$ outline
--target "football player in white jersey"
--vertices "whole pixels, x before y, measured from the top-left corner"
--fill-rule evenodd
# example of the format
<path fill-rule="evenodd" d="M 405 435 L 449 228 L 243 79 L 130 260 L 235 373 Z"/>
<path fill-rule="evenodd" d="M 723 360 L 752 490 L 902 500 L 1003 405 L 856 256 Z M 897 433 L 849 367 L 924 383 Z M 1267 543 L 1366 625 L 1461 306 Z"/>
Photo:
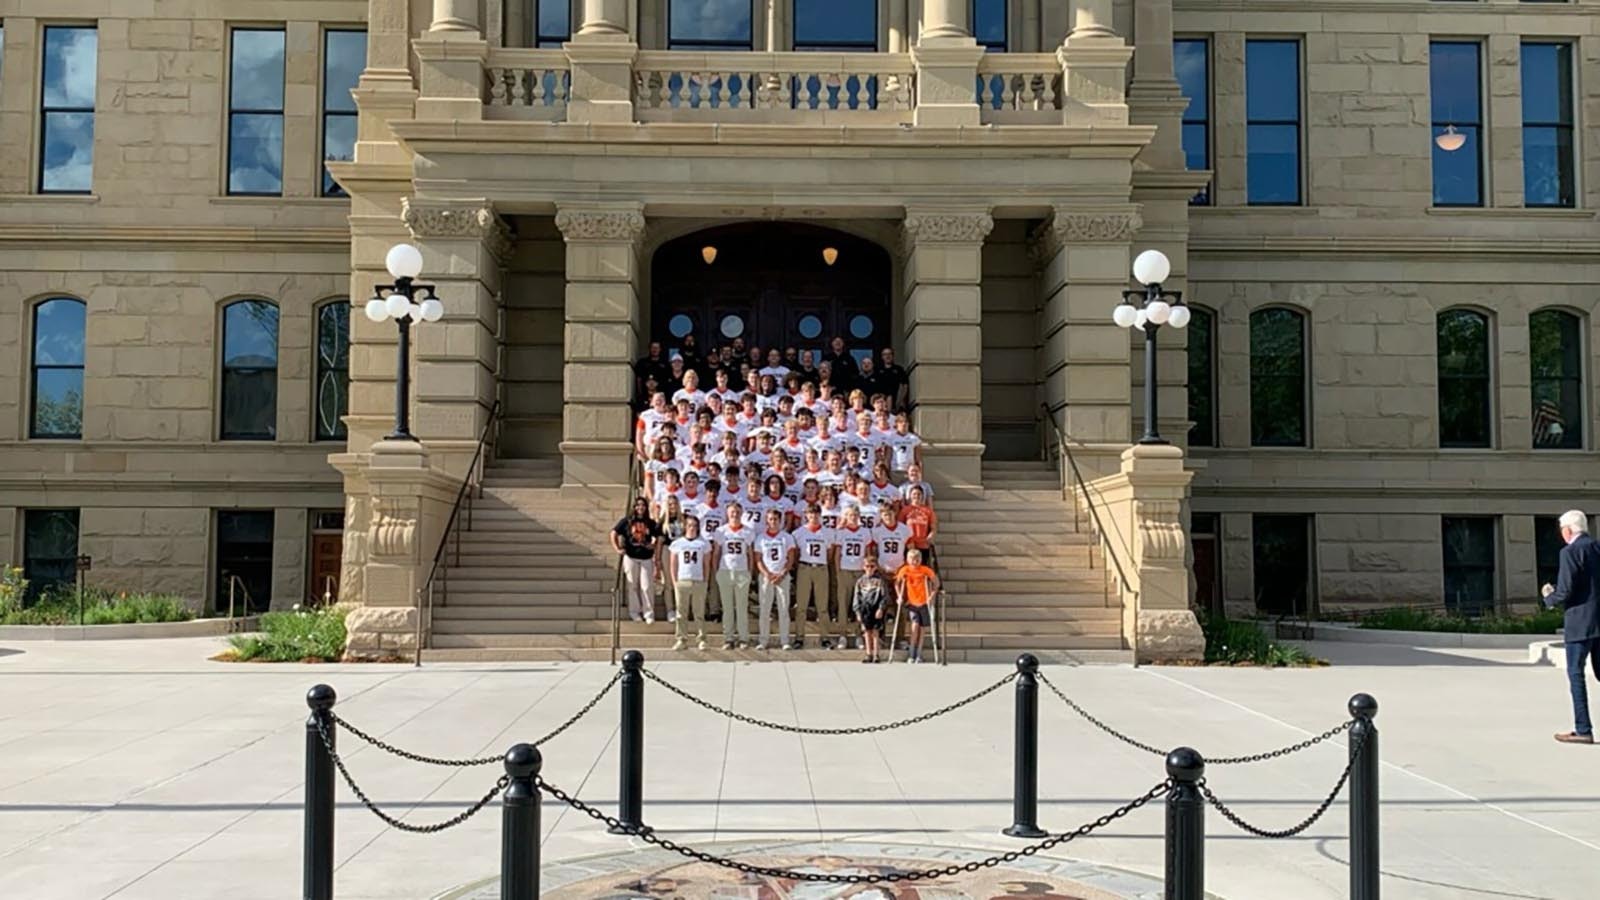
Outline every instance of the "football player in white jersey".
<path fill-rule="evenodd" d="M 757 650 L 764 650 L 768 645 L 772 610 L 776 607 L 779 624 L 779 645 L 782 650 L 789 650 L 789 576 L 794 567 L 797 552 L 794 540 L 790 533 L 782 529 L 782 514 L 775 508 L 766 512 L 765 529 L 757 535 L 754 542 L 758 577 L 759 621 Z"/>
<path fill-rule="evenodd" d="M 912 528 L 908 525 L 897 521 L 895 507 L 891 504 L 882 507 L 881 518 L 878 525 L 873 531 L 873 540 L 876 546 L 880 566 L 887 577 L 891 578 L 904 562 L 909 543 L 913 535 Z"/>
<path fill-rule="evenodd" d="M 675 404 L 684 399 L 688 400 L 692 411 L 696 410 L 705 405 L 706 393 L 699 389 L 699 377 L 696 370 L 690 369 L 683 374 L 683 386 L 673 394 L 672 400 Z"/>
<path fill-rule="evenodd" d="M 891 482 L 888 463 L 880 462 L 874 467 L 873 478 L 869 485 L 869 489 L 872 502 L 880 506 L 899 502 L 900 498 L 898 488 Z M 893 575 L 892 571 L 885 573 Z"/>
<path fill-rule="evenodd" d="M 694 616 L 697 633 L 698 650 L 706 650 L 705 627 L 707 584 L 710 576 L 711 544 L 699 534 L 699 521 L 691 516 L 685 519 L 683 536 L 672 542 L 669 549 L 670 565 L 667 571 L 669 583 L 676 605 L 674 650 L 685 650 L 689 615 Z"/>
<path fill-rule="evenodd" d="M 831 582 L 831 565 L 835 560 L 837 550 L 833 530 L 823 526 L 819 507 L 813 503 L 805 508 L 803 521 L 792 533 L 797 546 L 798 562 L 795 603 L 796 613 L 796 638 L 794 646 L 798 649 L 804 646 L 809 613 L 814 598 L 816 604 L 818 641 L 823 648 L 829 647 L 829 598 Z M 847 623 L 837 623 L 846 628 Z"/>
<path fill-rule="evenodd" d="M 734 649 L 736 633 L 739 649 L 743 649 L 750 642 L 749 623 L 749 596 L 751 583 L 753 549 L 751 543 L 754 531 L 744 525 L 740 504 L 735 500 L 726 507 L 727 523 L 714 534 L 717 581 L 723 612 L 723 649 Z"/>
<path fill-rule="evenodd" d="M 834 530 L 836 548 L 837 572 L 833 595 L 836 610 L 834 621 L 844 624 L 844 628 L 848 630 L 849 605 L 854 592 L 855 582 L 860 576 L 872 546 L 872 531 L 863 526 L 858 511 L 852 507 L 843 510 L 840 528 Z"/>
<path fill-rule="evenodd" d="M 856 501 L 855 508 L 863 526 L 869 530 L 876 529 L 880 515 L 880 509 L 871 496 L 871 483 L 865 480 L 856 482 Z"/>
<path fill-rule="evenodd" d="M 887 437 L 886 443 L 890 450 L 892 471 L 898 473 L 907 473 L 911 465 L 921 463 L 923 441 L 919 436 L 909 430 L 909 419 L 906 413 L 902 412 L 896 415 L 894 422 L 894 432 Z"/>

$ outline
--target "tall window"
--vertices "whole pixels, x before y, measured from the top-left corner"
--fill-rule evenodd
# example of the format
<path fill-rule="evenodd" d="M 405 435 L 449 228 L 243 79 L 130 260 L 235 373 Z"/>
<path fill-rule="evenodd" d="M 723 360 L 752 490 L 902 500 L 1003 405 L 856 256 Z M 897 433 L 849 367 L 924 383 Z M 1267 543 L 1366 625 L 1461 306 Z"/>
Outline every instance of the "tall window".
<path fill-rule="evenodd" d="M 227 192 L 238 195 L 278 195 L 282 193 L 284 130 L 284 60 L 285 38 L 283 29 L 235 29 L 232 34 L 229 105 L 229 130 Z"/>
<path fill-rule="evenodd" d="M 223 311 L 222 404 L 221 438 L 236 440 L 272 440 L 276 434 L 276 413 L 279 313 L 276 305 L 264 300 L 242 300 L 228 304 Z"/>
<path fill-rule="evenodd" d="M 84 382 L 84 345 L 86 305 L 81 301 L 69 298 L 56 298 L 39 303 L 33 310 L 33 350 L 32 354 L 30 436 L 37 438 L 81 438 Z"/>
<path fill-rule="evenodd" d="M 324 36 L 323 92 L 323 160 L 328 161 L 352 161 L 357 130 L 357 111 L 351 92 L 356 86 L 365 64 L 367 32 L 356 30 L 328 30 Z M 324 165 L 321 191 L 324 196 L 342 196 L 346 193 L 332 178 Z"/>
<path fill-rule="evenodd" d="M 1298 205 L 1301 201 L 1300 126 L 1301 104 L 1299 42 L 1295 40 L 1273 39 L 1246 41 L 1247 167 L 1247 199 L 1253 205 Z"/>
<path fill-rule="evenodd" d="M 1496 594 L 1496 575 L 1495 518 L 1488 516 L 1442 517 L 1442 530 L 1445 606 L 1449 611 L 1467 614 L 1480 614 L 1494 610 Z"/>
<path fill-rule="evenodd" d="M 824 51 L 875 51 L 877 47 L 877 12 L 875 3 L 862 0 L 794 0 L 794 24 L 793 45 L 795 50 Z"/>
<path fill-rule="evenodd" d="M 1432 128 L 1433 203 L 1437 206 L 1483 206 L 1482 176 L 1480 43 L 1467 41 L 1432 41 L 1429 54 Z"/>
<path fill-rule="evenodd" d="M 1174 68 L 1183 96 L 1189 101 L 1182 117 L 1182 145 L 1186 160 L 1186 167 L 1191 170 L 1206 170 L 1210 168 L 1209 141 L 1209 42 L 1204 39 L 1183 38 L 1174 41 Z M 1209 205 L 1209 185 L 1190 199 L 1191 205 Z"/>
<path fill-rule="evenodd" d="M 989 52 L 1005 52 L 1008 48 L 1008 10 L 1009 0 L 971 0 L 971 17 L 973 33 L 978 43 Z M 861 6 L 873 6 L 869 2 Z"/>
<path fill-rule="evenodd" d="M 341 299 L 323 305 L 317 309 L 317 339 L 315 397 L 316 440 L 343 440 L 347 436 L 343 417 L 347 410 L 348 395 L 349 305 L 347 300 Z"/>
<path fill-rule="evenodd" d="M 35 599 L 50 588 L 60 585 L 71 585 L 76 579 L 76 560 L 78 553 L 79 509 L 32 509 L 24 512 L 23 562 L 24 578 L 29 581 L 28 599 Z"/>
<path fill-rule="evenodd" d="M 1213 314 L 1205 308 L 1191 305 L 1191 322 L 1186 330 L 1188 342 L 1188 413 L 1191 424 L 1189 434 L 1189 446 L 1216 446 L 1215 359 L 1215 320 Z"/>
<path fill-rule="evenodd" d="M 49 26 L 44 29 L 43 84 L 41 110 L 41 160 L 39 190 L 44 193 L 89 193 L 92 188 L 95 96 L 97 65 L 97 30 L 91 26 Z"/>
<path fill-rule="evenodd" d="M 215 598 L 218 612 L 227 612 L 230 594 L 238 611 L 265 612 L 271 603 L 274 524 L 274 513 L 270 510 L 218 510 L 216 522 L 216 568 L 218 580 Z"/>
<path fill-rule="evenodd" d="M 1309 616 L 1310 608 L 1311 550 L 1311 516 L 1296 514 L 1257 514 L 1252 517 L 1252 548 L 1255 609 L 1259 612 L 1274 615 L 1297 617 Z"/>
<path fill-rule="evenodd" d="M 1297 311 L 1284 308 L 1265 308 L 1250 315 L 1251 417 L 1252 446 L 1306 446 L 1306 348 L 1305 317 Z"/>
<path fill-rule="evenodd" d="M 668 33 L 669 49 L 700 50 L 749 50 L 753 48 L 752 6 L 749 0 L 668 0 Z"/>
<path fill-rule="evenodd" d="M 1441 312 L 1437 318 L 1437 354 L 1440 443 L 1442 447 L 1489 447 L 1491 443 L 1491 393 L 1489 319 L 1483 314 L 1469 309 L 1455 309 Z"/>
<path fill-rule="evenodd" d="M 571 39 L 572 27 L 570 0 L 539 0 L 534 25 L 533 46 L 541 48 L 558 48 Z"/>
<path fill-rule="evenodd" d="M 1571 207 L 1575 205 L 1574 122 L 1572 44 L 1526 42 L 1521 45 L 1521 64 L 1523 119 L 1523 144 L 1525 205 L 1531 207 Z"/>
<path fill-rule="evenodd" d="M 1559 309 L 1543 309 L 1531 314 L 1529 320 L 1532 387 L 1532 411 L 1533 446 L 1537 449 L 1581 449 L 1584 445 L 1583 351 L 1582 320 L 1574 314 Z"/>

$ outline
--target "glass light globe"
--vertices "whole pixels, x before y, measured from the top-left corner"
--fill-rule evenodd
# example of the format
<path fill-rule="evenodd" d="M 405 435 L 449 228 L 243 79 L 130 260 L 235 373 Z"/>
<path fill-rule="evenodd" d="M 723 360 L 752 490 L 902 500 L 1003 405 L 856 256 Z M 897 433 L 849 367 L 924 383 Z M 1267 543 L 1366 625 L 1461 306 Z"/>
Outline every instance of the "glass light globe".
<path fill-rule="evenodd" d="M 1142 329 L 1147 325 L 1148 315 L 1144 308 L 1137 311 L 1134 322 L 1134 327 L 1137 328 Z"/>
<path fill-rule="evenodd" d="M 1173 327 L 1180 329 L 1185 328 L 1191 319 L 1191 311 L 1187 306 L 1181 305 L 1173 307 L 1170 312 L 1168 320 L 1168 324 Z"/>
<path fill-rule="evenodd" d="M 434 297 L 429 297 L 423 301 L 420 307 L 420 315 L 422 320 L 429 322 L 436 322 L 440 320 L 444 313 L 443 303 Z"/>
<path fill-rule="evenodd" d="M 1148 320 L 1158 325 L 1166 324 L 1172 311 L 1171 305 L 1165 301 L 1159 300 L 1147 304 L 1146 309 Z"/>
<path fill-rule="evenodd" d="M 386 310 L 389 317 L 398 320 L 406 316 L 409 310 L 410 302 L 408 298 L 401 294 L 392 294 L 385 299 Z"/>
<path fill-rule="evenodd" d="M 1133 272 L 1135 279 L 1141 284 L 1148 285 L 1164 283 L 1172 271 L 1169 259 L 1159 250 L 1151 249 L 1140 253 L 1133 262 Z"/>
<path fill-rule="evenodd" d="M 1131 327 L 1134 323 L 1137 315 L 1137 311 L 1131 304 L 1123 303 L 1115 308 L 1113 314 L 1113 321 L 1120 327 L 1126 328 Z"/>
<path fill-rule="evenodd" d="M 388 271 L 394 278 L 415 278 L 422 272 L 423 260 L 420 250 L 412 245 L 403 243 L 393 246 L 387 253 L 385 264 Z"/>
<path fill-rule="evenodd" d="M 380 322 L 385 321 L 388 317 L 388 312 L 385 300 L 381 298 L 374 298 L 367 301 L 365 308 L 365 314 L 368 319 L 373 322 Z"/>

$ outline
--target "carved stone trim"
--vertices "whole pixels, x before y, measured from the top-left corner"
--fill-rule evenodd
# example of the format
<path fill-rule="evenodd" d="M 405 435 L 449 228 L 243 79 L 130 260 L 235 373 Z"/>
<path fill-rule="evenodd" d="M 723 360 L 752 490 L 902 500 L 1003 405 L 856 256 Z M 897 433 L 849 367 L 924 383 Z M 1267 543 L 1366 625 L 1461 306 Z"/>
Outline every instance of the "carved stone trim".
<path fill-rule="evenodd" d="M 433 203 L 406 197 L 403 201 L 402 218 L 414 238 L 475 238 L 481 241 L 497 259 L 504 260 L 510 255 L 513 242 L 509 227 L 497 214 L 491 202 L 481 201 L 455 204 Z"/>
<path fill-rule="evenodd" d="M 1030 254 L 1038 265 L 1045 265 L 1066 245 L 1077 243 L 1128 243 L 1144 225 L 1137 205 L 1115 209 L 1083 210 L 1057 206 L 1051 219 L 1036 227 L 1031 235 Z"/>
<path fill-rule="evenodd" d="M 994 228 L 994 219 L 988 212 L 980 213 L 908 213 L 904 222 L 904 230 L 908 243 L 981 243 Z"/>
<path fill-rule="evenodd" d="M 642 237 L 646 226 L 646 218 L 641 210 L 585 210 L 561 209 L 555 215 L 555 223 L 567 241 L 595 241 L 635 243 Z"/>
<path fill-rule="evenodd" d="M 417 510 L 403 503 L 388 502 L 383 504 L 373 517 L 370 527 L 368 545 L 371 558 L 410 558 L 415 550 L 418 521 Z"/>

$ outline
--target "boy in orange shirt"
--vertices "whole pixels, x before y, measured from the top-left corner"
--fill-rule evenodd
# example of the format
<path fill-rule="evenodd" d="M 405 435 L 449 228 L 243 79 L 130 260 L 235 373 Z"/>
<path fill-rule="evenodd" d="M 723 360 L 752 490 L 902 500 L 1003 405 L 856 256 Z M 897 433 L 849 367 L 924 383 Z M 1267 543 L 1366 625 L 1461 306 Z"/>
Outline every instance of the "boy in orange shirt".
<path fill-rule="evenodd" d="M 930 624 L 930 599 L 940 588 L 939 578 L 933 570 L 922 564 L 922 555 L 920 550 L 913 548 L 907 551 L 906 561 L 895 576 L 897 598 L 899 605 L 907 610 L 910 621 L 910 636 L 907 663 L 920 663 L 923 629 Z"/>

